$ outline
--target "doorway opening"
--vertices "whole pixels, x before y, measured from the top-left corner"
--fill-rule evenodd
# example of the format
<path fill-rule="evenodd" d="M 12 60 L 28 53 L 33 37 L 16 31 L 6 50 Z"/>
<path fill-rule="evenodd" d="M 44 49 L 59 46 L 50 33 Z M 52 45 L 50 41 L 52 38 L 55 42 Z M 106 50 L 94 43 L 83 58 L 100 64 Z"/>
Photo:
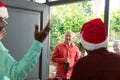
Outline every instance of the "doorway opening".
<path fill-rule="evenodd" d="M 50 7 L 51 24 L 50 39 L 50 60 L 49 71 L 49 75 L 50 77 L 54 77 L 56 76 L 55 71 L 56 73 L 56 64 L 51 61 L 51 57 L 53 53 L 55 46 L 59 43 L 63 42 L 64 40 L 64 34 L 67 30 L 71 30 L 72 31 L 76 34 L 77 33 L 80 31 L 83 24 L 91 19 L 99 17 L 100 18 L 103 20 L 104 20 L 104 0 L 94 0 L 90 1 L 82 1 L 80 2 L 67 4 L 54 6 Z M 81 49 L 79 46 L 78 40 L 75 34 L 73 44 L 74 43 L 79 47 L 77 48 Z M 85 56 L 84 49 L 83 51 L 81 50 L 83 56 Z"/>

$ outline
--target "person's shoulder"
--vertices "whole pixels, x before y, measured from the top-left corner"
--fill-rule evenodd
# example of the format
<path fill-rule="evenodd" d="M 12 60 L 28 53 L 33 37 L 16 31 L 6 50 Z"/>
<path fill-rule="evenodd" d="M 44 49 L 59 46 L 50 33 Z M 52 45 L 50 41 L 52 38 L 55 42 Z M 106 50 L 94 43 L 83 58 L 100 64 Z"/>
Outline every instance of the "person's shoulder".
<path fill-rule="evenodd" d="M 56 45 L 56 47 L 60 47 L 66 45 L 63 43 L 59 43 Z"/>
<path fill-rule="evenodd" d="M 116 52 L 110 52 L 110 54 L 108 55 L 114 56 L 119 58 L 120 57 L 120 53 Z"/>
<path fill-rule="evenodd" d="M 77 69 L 82 68 L 80 69 L 84 68 L 83 69 L 88 67 L 88 65 L 85 65 L 89 62 L 89 58 L 88 60 L 87 56 L 85 56 L 81 58 L 76 62 L 75 67 L 75 68 L 79 68 Z"/>
<path fill-rule="evenodd" d="M 79 64 L 83 64 L 89 61 L 90 57 L 87 55 L 83 57 L 82 57 L 77 61 Z"/>

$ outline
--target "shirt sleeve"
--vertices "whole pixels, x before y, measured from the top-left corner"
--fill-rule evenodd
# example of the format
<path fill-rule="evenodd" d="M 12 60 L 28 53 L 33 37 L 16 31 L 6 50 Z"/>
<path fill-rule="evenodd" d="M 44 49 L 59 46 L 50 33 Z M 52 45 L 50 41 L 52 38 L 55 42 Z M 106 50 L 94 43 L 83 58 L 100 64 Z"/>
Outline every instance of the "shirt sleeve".
<path fill-rule="evenodd" d="M 0 65 L 1 63 L 0 68 L 0 80 L 3 80 L 1 78 L 5 77 L 3 76 L 10 77 L 9 73 L 12 65 L 17 61 L 8 53 L 8 51 L 4 46 L 0 40 Z"/>
<path fill-rule="evenodd" d="M 51 60 L 56 63 L 64 63 L 64 59 L 66 58 L 63 58 L 59 57 L 59 53 L 58 55 L 59 51 L 59 50 L 58 46 L 56 46 L 53 53 Z"/>
<path fill-rule="evenodd" d="M 35 40 L 31 47 L 28 51 L 19 62 L 15 62 L 12 66 L 10 72 L 11 77 L 10 75 L 11 79 L 12 80 L 23 80 L 33 68 L 34 66 L 37 62 L 39 58 L 41 51 L 42 44 L 39 42 Z"/>

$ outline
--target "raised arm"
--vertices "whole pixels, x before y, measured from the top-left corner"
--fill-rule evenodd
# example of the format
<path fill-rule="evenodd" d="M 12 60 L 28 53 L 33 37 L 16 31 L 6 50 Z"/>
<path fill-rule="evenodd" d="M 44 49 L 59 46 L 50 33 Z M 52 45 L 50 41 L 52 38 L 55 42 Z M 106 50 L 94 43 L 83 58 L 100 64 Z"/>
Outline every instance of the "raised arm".
<path fill-rule="evenodd" d="M 48 22 L 44 29 L 40 31 L 38 29 L 38 25 L 35 25 L 35 29 L 34 36 L 35 39 L 34 42 L 31 47 L 21 60 L 17 63 L 15 63 L 11 69 L 11 79 L 14 80 L 23 80 L 34 67 L 34 66 L 37 62 L 39 58 L 41 51 L 42 43 L 40 42 L 43 42 L 47 36 L 49 32 L 50 28 L 49 26 L 50 22 L 49 20 Z"/>

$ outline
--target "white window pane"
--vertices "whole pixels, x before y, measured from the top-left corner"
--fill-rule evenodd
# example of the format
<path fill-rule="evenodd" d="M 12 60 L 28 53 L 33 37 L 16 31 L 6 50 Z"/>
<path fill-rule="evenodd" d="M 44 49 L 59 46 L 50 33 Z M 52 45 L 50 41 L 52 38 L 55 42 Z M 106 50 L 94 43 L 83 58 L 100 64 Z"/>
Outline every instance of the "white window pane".
<path fill-rule="evenodd" d="M 60 1 L 58 0 L 49 0 L 50 2 L 55 1 Z"/>
<path fill-rule="evenodd" d="M 35 2 L 42 3 L 46 3 L 46 0 L 35 0 Z"/>

